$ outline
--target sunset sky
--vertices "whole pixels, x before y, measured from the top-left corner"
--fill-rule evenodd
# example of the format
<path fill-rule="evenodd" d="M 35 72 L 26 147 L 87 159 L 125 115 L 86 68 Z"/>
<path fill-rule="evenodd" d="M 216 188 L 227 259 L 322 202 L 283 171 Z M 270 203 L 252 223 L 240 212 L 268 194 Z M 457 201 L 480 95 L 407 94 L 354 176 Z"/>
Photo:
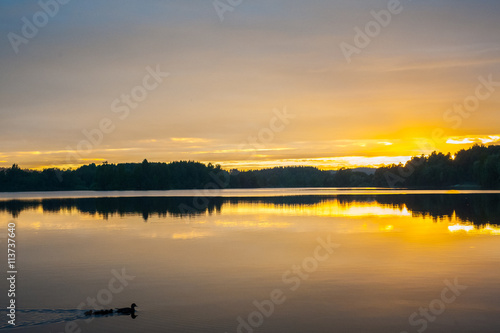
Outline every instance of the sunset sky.
<path fill-rule="evenodd" d="M 397 7 L 395 1 L 313 0 L 232 0 L 233 6 L 226 0 L 176 0 L 106 1 L 58 0 L 39 1 L 5 0 L 0 3 L 0 167 L 8 167 L 17 162 L 22 168 L 71 167 L 89 163 L 122 162 L 193 160 L 241 169 L 269 167 L 280 165 L 309 165 L 330 169 L 404 162 L 414 155 L 428 154 L 434 150 L 453 153 L 476 143 L 500 145 L 500 2 L 496 0 L 404 0 Z M 345 45 L 358 50 L 346 58 Z M 376 22 L 374 12 L 390 14 L 377 16 L 383 24 Z"/>

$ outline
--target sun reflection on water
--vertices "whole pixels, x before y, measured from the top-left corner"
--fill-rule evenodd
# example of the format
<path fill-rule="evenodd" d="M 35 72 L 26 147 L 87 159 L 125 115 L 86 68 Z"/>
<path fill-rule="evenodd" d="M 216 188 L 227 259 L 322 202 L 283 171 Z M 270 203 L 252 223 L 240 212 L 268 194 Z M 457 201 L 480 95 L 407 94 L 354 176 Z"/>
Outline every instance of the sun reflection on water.
<path fill-rule="evenodd" d="M 338 200 L 334 200 L 308 205 L 278 205 L 266 203 L 241 203 L 224 205 L 222 210 L 226 213 L 235 214 L 255 214 L 255 212 L 266 214 L 272 214 L 300 216 L 315 216 L 338 217 L 355 217 L 376 216 L 380 217 L 397 216 L 412 216 L 411 212 L 409 212 L 406 206 L 396 208 L 391 205 L 382 205 L 376 202 L 353 202 L 345 203 Z"/>
<path fill-rule="evenodd" d="M 472 224 L 464 224 L 456 223 L 458 224 L 451 225 L 447 228 L 451 233 L 464 232 L 468 234 L 483 234 L 500 235 L 500 228 L 487 224 L 483 226 L 476 226 Z"/>
<path fill-rule="evenodd" d="M 143 219 L 143 212 L 90 211 L 82 212 L 76 207 L 64 207 L 58 211 L 50 210 L 43 210 L 41 206 L 23 212 L 20 217 L 23 228 L 36 231 L 53 230 L 78 230 L 85 233 L 94 230 L 120 231 L 133 230 L 144 237 L 157 238 L 161 237 L 182 240 L 211 237 L 219 230 L 262 230 L 271 229 L 293 231 L 327 230 L 330 232 L 345 233 L 404 233 L 414 239 L 424 240 L 433 234 L 496 235 L 500 235 L 500 227 L 493 224 L 477 225 L 458 217 L 455 212 L 436 217 L 424 211 L 409 209 L 404 203 L 388 204 L 369 199 L 348 201 L 339 198 L 306 203 L 299 201 L 292 203 L 261 201 L 224 201 L 216 211 L 202 211 L 199 215 L 181 216 L 170 214 L 148 213 L 149 219 Z M 205 229 L 192 230 L 196 227 Z M 158 229 L 151 225 L 159 225 Z M 27 223 L 23 224 L 24 219 Z"/>

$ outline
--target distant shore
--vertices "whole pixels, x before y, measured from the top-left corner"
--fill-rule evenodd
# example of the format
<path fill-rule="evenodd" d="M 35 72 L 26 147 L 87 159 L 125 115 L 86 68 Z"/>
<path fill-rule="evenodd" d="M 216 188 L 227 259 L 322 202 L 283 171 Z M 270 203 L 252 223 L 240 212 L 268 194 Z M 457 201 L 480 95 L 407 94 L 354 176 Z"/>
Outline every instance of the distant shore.
<path fill-rule="evenodd" d="M 99 165 L 93 163 L 74 169 L 59 170 L 54 168 L 38 171 L 21 169 L 15 164 L 0 171 L 0 192 L 39 191 L 78 191 L 87 190 L 98 191 L 157 190 L 214 189 L 229 188 L 234 189 L 257 188 L 301 188 L 305 187 L 318 188 L 322 187 L 335 188 L 372 188 L 441 189 L 500 189 L 500 146 L 489 146 L 477 145 L 465 150 L 461 150 L 454 155 L 435 152 L 427 156 L 416 156 L 405 164 L 384 166 L 377 168 L 340 169 L 335 171 L 325 170 L 307 166 L 280 167 L 258 170 L 243 171 L 222 169 L 220 165 L 206 164 L 193 161 L 182 161 L 166 163 L 160 162 L 125 163 L 113 164 L 105 162 Z"/>

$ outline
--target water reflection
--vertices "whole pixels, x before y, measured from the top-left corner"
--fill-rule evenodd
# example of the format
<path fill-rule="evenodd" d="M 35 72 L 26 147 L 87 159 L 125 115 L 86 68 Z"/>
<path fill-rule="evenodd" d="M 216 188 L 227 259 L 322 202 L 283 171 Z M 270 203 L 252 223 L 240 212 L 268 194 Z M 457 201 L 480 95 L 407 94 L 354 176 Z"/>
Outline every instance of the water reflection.
<path fill-rule="evenodd" d="M 454 220 L 478 226 L 493 225 L 500 225 L 500 194 L 451 195 L 446 193 L 436 195 L 371 195 L 361 196 L 351 195 L 331 197 L 327 196 L 301 196 L 279 197 L 243 198 L 200 197 L 125 197 L 103 198 L 59 199 L 25 200 L 12 200 L 0 201 L 0 212 L 7 212 L 15 219 L 24 211 L 38 210 L 45 213 L 59 213 L 77 211 L 83 214 L 100 217 L 106 220 L 111 216 L 141 215 L 146 223 L 152 216 L 163 217 L 192 217 L 219 214 L 223 211 L 234 214 L 242 214 L 257 211 L 264 213 L 278 213 L 282 215 L 307 216 L 340 216 L 351 217 L 374 216 L 407 216 L 431 218 L 436 221 L 445 220 Z"/>
<path fill-rule="evenodd" d="M 472 224 L 457 224 L 453 225 L 447 227 L 450 232 L 465 232 L 469 234 L 481 234 L 500 235 L 500 228 L 494 225 L 487 224 L 481 227 L 478 227 Z"/>
<path fill-rule="evenodd" d="M 125 268 L 128 274 L 137 276 L 122 292 L 113 295 L 113 301 L 102 308 L 121 307 L 133 301 L 141 305 L 140 316 L 135 320 L 118 316 L 97 318 L 88 324 L 82 319 L 75 320 L 83 332 L 237 332 L 237 318 L 255 311 L 254 300 L 263 301 L 278 287 L 286 292 L 287 301 L 275 309 L 273 316 L 266 319 L 259 332 L 332 332 L 386 332 L 417 331 L 409 325 L 408 316 L 441 295 L 444 280 L 454 280 L 471 287 L 429 327 L 429 332 L 496 332 L 498 317 L 500 243 L 495 235 L 500 234 L 498 219 L 498 195 L 435 195 L 293 196 L 248 198 L 152 197 L 21 200 L 0 201 L 0 214 L 6 221 L 11 216 L 16 218 L 21 265 L 19 302 L 28 312 L 19 311 L 19 322 L 26 325 L 24 332 L 63 332 L 65 323 L 81 317 L 76 307 L 88 297 L 96 297 L 103 288 L 108 288 L 112 270 Z M 317 246 L 317 238 L 330 238 L 341 246 L 294 292 L 283 281 L 283 273 L 310 257 Z"/>

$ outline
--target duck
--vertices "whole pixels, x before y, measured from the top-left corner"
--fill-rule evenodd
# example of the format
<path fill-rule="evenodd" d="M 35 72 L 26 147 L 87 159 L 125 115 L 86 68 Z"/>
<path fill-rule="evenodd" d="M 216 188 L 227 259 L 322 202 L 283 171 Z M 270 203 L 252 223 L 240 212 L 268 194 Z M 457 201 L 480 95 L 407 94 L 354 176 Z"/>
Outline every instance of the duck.
<path fill-rule="evenodd" d="M 133 302 L 129 308 L 118 308 L 116 309 L 116 313 L 125 314 L 129 314 L 133 315 L 135 312 L 135 307 L 137 307 L 138 306 L 134 303 Z"/>
<path fill-rule="evenodd" d="M 107 309 L 104 310 L 94 311 L 94 315 L 104 315 L 111 314 L 113 313 L 113 309 L 109 309 L 105 310 Z"/>
<path fill-rule="evenodd" d="M 84 312 L 84 315 L 88 316 L 95 315 L 97 316 L 102 315 L 112 314 L 113 313 L 113 309 L 104 309 L 102 310 L 89 310 Z"/>
<path fill-rule="evenodd" d="M 113 309 L 109 309 L 105 310 L 98 311 L 100 312 L 95 314 L 106 315 L 113 313 Z"/>

